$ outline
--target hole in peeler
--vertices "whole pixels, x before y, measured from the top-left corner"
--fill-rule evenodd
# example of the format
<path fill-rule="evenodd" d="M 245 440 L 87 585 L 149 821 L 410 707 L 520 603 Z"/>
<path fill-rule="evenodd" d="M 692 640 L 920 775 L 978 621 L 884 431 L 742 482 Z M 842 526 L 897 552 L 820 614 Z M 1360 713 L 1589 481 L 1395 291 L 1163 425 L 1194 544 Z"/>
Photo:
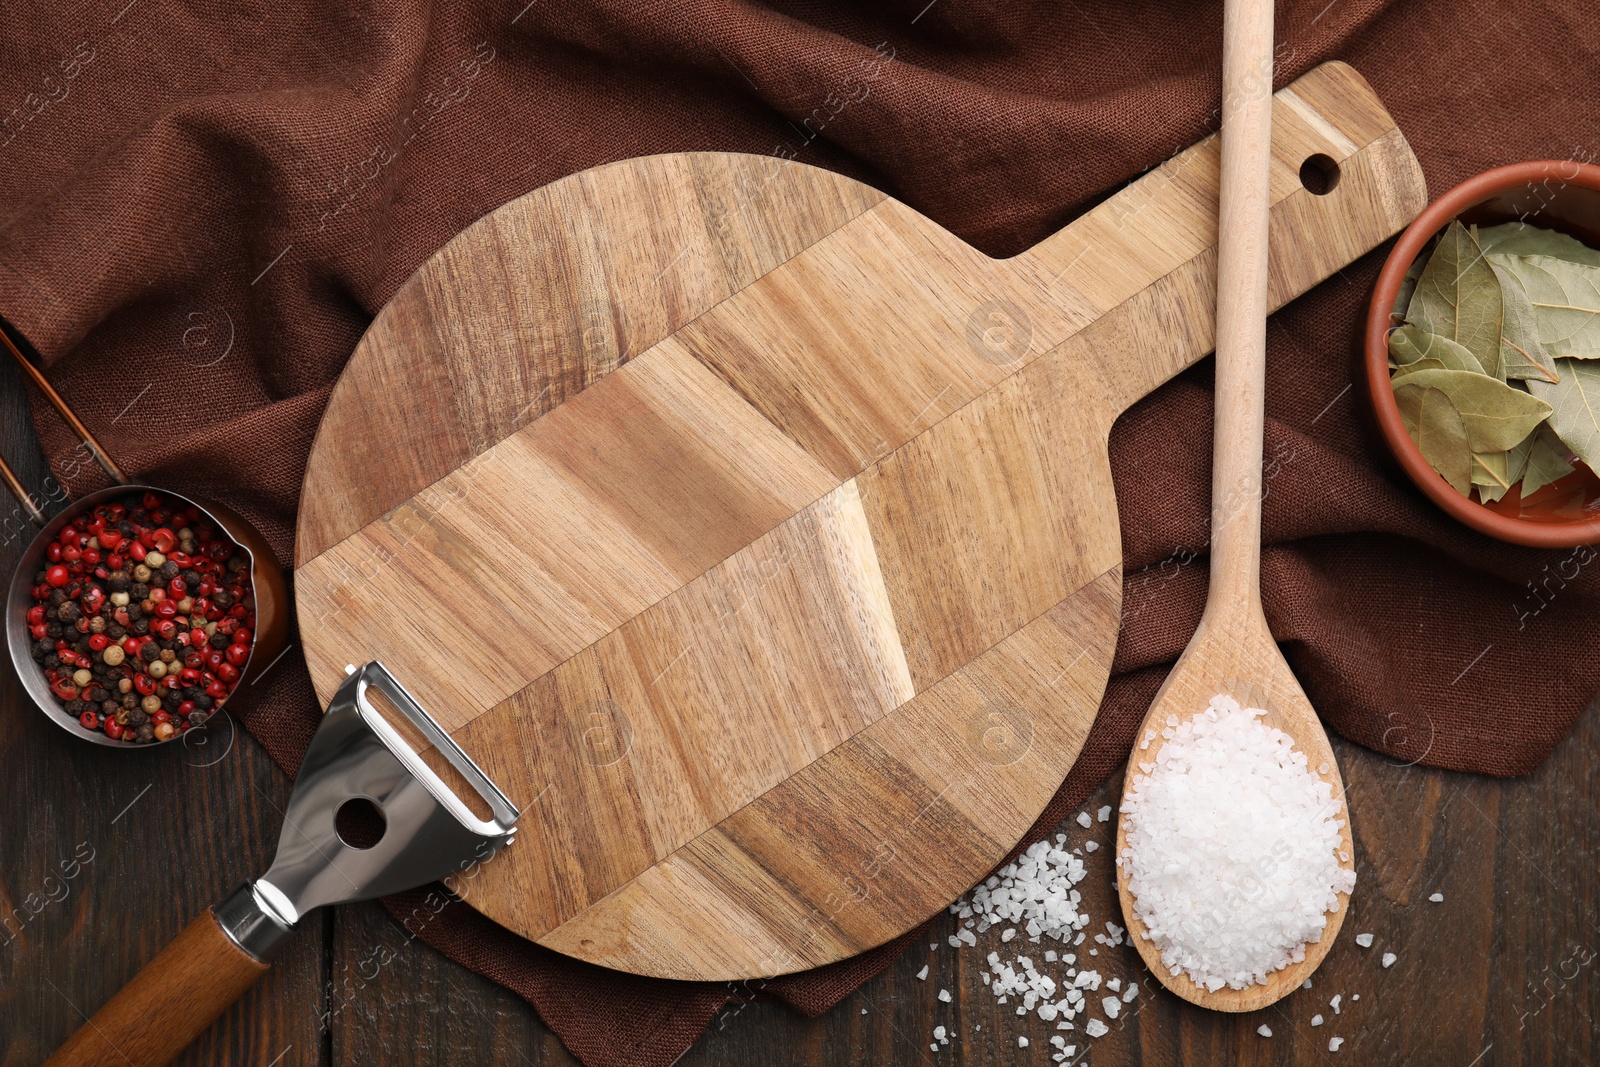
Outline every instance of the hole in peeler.
<path fill-rule="evenodd" d="M 1337 162 L 1325 154 L 1319 153 L 1310 156 L 1302 163 L 1299 174 L 1302 185 L 1307 191 L 1319 196 L 1327 195 L 1337 187 L 1340 176 L 1340 169 Z"/>
<path fill-rule="evenodd" d="M 383 837 L 386 830 L 386 820 L 381 809 L 371 800 L 362 796 L 346 801 L 338 810 L 335 817 L 335 828 L 340 840 L 350 847 L 363 850 L 373 848 Z"/>

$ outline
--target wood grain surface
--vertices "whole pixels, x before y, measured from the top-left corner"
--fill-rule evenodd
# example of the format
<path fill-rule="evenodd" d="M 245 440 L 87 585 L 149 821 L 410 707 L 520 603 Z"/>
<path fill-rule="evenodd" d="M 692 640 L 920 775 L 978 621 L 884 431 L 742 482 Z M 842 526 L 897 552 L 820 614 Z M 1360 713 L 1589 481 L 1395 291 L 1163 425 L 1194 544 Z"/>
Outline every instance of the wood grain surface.
<path fill-rule="evenodd" d="M 1349 915 L 1350 931 L 1373 931 L 1378 944 L 1362 951 L 1346 933 L 1308 989 L 1261 1013 L 1222 1017 L 1150 989 L 1079 1062 L 1101 1067 L 1234 1064 L 1509 1065 L 1591 1064 L 1600 1061 L 1600 967 L 1600 716 L 1592 708 L 1536 775 L 1509 782 L 1398 765 L 1336 737 L 1332 742 L 1350 787 L 1360 889 Z M 0 721 L 9 773 L 0 777 L 0 809 L 12 814 L 0 832 L 0 1065 L 37 1065 L 78 1027 L 86 1010 L 105 1001 L 194 916 L 233 889 L 243 870 L 265 869 L 289 784 L 247 734 L 208 753 L 152 762 L 88 748 L 41 719 L 14 680 L 0 677 Z M 420 944 L 375 903 L 333 909 L 288 944 L 271 972 L 179 1061 L 185 1067 L 368 1067 L 372 1064 L 573 1066 L 576 1062 L 521 998 Z M 687 1067 L 863 1064 L 1038 1064 L 1049 1032 L 994 1001 L 978 978 L 993 939 L 958 953 L 944 945 L 954 922 L 943 914 L 920 941 L 881 976 L 814 1020 L 768 1000 L 725 1010 L 679 1063 Z M 0 447 L 37 490 L 46 480 L 15 371 L 0 360 Z M 1119 921 L 1110 866 L 1110 823 L 1084 831 L 1067 822 L 1073 842 L 1098 839 L 1082 889 L 1091 915 Z M 1 501 L 0 566 L 10 566 L 20 551 L 21 511 Z M 1102 952 L 1106 970 L 1150 983 L 1132 947 Z M 1346 1001 L 1338 1029 L 1308 1025 L 1336 992 Z M 938 1055 L 928 1049 L 935 1025 L 950 1027 L 955 1040 Z M 1114 804 L 1122 783 L 1114 776 L 1086 806 Z M 1387 972 L 1374 955 L 1387 949 L 1399 957 Z M 1339 1054 L 1326 1051 L 1332 1032 L 1347 1038 Z M 1275 1032 L 1269 1040 L 1254 1032 L 1265 1021 Z"/>
<path fill-rule="evenodd" d="M 1217 144 L 1191 149 L 1022 257 L 993 261 L 902 205 L 824 171 L 752 157 L 709 154 L 629 160 L 570 177 L 498 209 L 453 240 L 403 287 L 354 352 L 320 428 L 303 494 L 296 586 L 308 666 L 325 699 L 350 663 L 382 658 L 525 811 L 518 846 L 460 889 L 474 907 L 527 938 L 605 966 L 665 977 L 716 980 L 787 973 L 844 958 L 891 939 L 962 891 L 1030 826 L 1080 751 L 1106 681 L 1120 606 L 1120 543 L 1105 443 L 1121 407 L 1206 353 L 1215 307 L 1189 297 L 1214 285 Z M 1301 291 L 1406 223 L 1426 200 L 1416 161 L 1369 88 L 1347 67 L 1330 63 L 1285 90 L 1284 139 L 1272 159 L 1285 232 L 1274 271 L 1278 301 Z M 593 367 L 548 321 L 593 307 L 628 326 Z M 1325 197 L 1302 187 L 1299 171 L 1310 155 L 1337 161 L 1343 177 Z M 1150 338 L 1097 320 L 1139 302 Z M 841 887 L 870 873 L 879 903 L 860 905 Z M 764 200 L 710 208 L 764 182 Z M 1301 247 L 1347 252 L 1342 260 L 1300 254 Z"/>

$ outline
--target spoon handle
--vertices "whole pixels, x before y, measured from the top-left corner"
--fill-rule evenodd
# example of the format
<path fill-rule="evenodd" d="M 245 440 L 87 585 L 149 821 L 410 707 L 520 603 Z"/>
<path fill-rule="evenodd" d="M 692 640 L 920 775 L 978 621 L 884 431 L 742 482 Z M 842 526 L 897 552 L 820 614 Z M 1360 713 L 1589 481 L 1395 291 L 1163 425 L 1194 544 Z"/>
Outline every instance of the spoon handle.
<path fill-rule="evenodd" d="M 1212 546 L 1208 610 L 1259 612 L 1260 533 L 1264 414 L 1266 316 L 1268 309 L 1268 242 L 1274 14 L 1272 0 L 1225 0 L 1224 28 L 1212 514 Z"/>

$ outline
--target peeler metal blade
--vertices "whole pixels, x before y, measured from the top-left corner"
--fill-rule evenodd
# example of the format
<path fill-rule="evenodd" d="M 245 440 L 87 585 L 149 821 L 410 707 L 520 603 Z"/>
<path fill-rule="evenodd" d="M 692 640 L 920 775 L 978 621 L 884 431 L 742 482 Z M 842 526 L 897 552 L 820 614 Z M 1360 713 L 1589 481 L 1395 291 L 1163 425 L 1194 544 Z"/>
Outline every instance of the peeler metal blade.
<path fill-rule="evenodd" d="M 353 672 L 336 693 L 301 764 L 285 815 L 275 860 L 265 875 L 247 884 L 216 908 L 217 919 L 241 948 L 264 960 L 304 915 L 319 906 L 381 896 L 417 887 L 486 862 L 513 839 L 519 811 L 382 664 L 374 660 Z M 372 702 L 368 693 L 375 688 L 437 749 L 491 810 L 491 818 L 481 818 L 434 772 Z M 367 800 L 384 815 L 383 835 L 369 848 L 346 843 L 335 826 L 339 809 L 352 800 Z"/>

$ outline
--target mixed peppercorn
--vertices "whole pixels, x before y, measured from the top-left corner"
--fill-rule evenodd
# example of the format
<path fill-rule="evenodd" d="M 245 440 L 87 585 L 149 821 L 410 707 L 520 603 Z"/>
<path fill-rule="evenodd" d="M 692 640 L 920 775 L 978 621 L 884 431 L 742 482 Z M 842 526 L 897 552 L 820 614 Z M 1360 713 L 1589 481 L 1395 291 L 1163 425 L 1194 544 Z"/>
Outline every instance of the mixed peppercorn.
<path fill-rule="evenodd" d="M 47 546 L 44 569 L 37 573 L 27 616 L 33 659 L 40 664 L 53 694 L 84 728 L 129 743 L 163 742 L 205 722 L 234 689 L 249 658 L 255 623 L 248 556 L 192 504 L 145 491 L 74 517 Z"/>

